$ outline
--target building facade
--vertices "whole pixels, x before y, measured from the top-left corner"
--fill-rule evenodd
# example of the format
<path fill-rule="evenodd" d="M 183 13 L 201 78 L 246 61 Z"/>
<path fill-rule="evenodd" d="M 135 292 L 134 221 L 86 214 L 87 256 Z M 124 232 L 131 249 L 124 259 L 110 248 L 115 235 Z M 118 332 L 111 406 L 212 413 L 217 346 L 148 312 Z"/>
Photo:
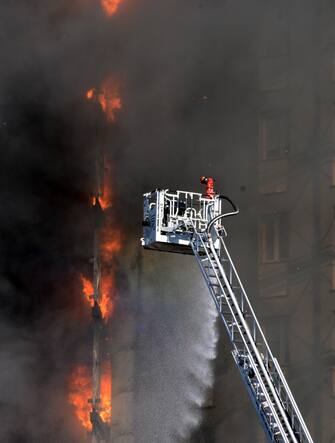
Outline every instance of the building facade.
<path fill-rule="evenodd" d="M 315 441 L 325 443 L 335 442 L 335 189 L 335 3 L 330 1 L 282 2 L 262 2 L 258 26 L 257 54 L 253 68 L 257 74 L 255 116 L 250 133 L 250 141 L 257 139 L 257 143 L 251 143 L 247 155 L 243 164 L 234 166 L 243 168 L 246 175 L 254 174 L 247 201 L 242 201 L 241 209 L 248 221 L 248 231 L 244 238 L 244 251 L 240 264 L 248 284 L 247 288 L 273 352 L 278 358 Z M 249 415 L 248 401 L 227 353 L 228 344 L 222 339 L 223 362 L 218 363 L 213 408 L 206 411 L 202 430 L 196 437 L 198 441 L 215 442 L 247 442 L 253 434 L 252 441 L 263 442 L 265 437 L 261 428 Z M 235 231 L 246 228 L 246 223 L 240 221 Z M 231 239 L 232 247 L 243 248 Z"/>

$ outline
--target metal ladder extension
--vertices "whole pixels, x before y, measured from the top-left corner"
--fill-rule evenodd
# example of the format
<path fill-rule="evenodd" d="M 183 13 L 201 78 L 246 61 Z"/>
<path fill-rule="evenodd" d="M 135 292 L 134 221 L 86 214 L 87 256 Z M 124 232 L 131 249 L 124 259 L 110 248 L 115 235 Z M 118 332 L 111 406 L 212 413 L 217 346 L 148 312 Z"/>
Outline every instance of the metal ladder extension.
<path fill-rule="evenodd" d="M 232 355 L 260 418 L 270 442 L 301 443 L 313 443 L 312 439 L 276 358 L 272 354 L 229 254 L 225 243 L 216 225 L 213 229 L 214 233 L 220 240 L 220 250 L 215 249 L 211 235 L 196 229 L 194 223 L 190 221 L 193 233 L 192 242 L 192 248 L 220 316 L 224 323 L 233 347 Z"/>

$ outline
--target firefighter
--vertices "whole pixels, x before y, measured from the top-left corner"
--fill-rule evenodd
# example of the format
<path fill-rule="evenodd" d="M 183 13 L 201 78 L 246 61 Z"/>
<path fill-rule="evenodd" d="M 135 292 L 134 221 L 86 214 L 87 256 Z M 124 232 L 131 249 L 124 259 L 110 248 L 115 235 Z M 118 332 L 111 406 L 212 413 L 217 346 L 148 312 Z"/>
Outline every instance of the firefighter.
<path fill-rule="evenodd" d="M 206 190 L 205 197 L 210 199 L 214 198 L 215 194 L 214 186 L 215 180 L 213 179 L 215 178 L 202 176 L 200 180 L 202 185 L 203 184 L 206 185 Z"/>

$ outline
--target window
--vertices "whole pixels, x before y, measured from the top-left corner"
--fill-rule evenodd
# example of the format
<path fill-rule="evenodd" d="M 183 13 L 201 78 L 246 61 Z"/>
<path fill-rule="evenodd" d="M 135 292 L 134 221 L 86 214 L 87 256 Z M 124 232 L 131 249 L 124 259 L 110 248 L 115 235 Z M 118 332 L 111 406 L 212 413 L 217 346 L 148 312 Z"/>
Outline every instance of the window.
<path fill-rule="evenodd" d="M 278 358 L 280 363 L 285 365 L 289 363 L 290 357 L 288 336 L 289 338 L 289 322 L 287 317 L 282 316 L 267 318 L 262 322 L 265 335 L 271 350 L 274 356 Z"/>
<path fill-rule="evenodd" d="M 260 258 L 261 262 L 273 262 L 282 260 L 288 258 L 288 219 L 287 214 L 269 214 L 261 217 L 259 225 L 259 240 Z"/>
<path fill-rule="evenodd" d="M 261 156 L 262 160 L 270 160 L 284 158 L 288 152 L 288 121 L 287 114 L 282 112 L 268 112 L 261 114 L 260 125 L 260 140 Z"/>

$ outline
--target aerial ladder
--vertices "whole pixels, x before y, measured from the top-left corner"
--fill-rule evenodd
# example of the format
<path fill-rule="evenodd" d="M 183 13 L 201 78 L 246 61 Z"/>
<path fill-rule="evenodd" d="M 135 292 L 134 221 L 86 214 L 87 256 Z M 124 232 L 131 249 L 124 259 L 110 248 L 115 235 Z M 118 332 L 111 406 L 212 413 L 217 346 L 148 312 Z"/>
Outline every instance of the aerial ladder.
<path fill-rule="evenodd" d="M 201 177 L 201 183 L 207 185 L 205 194 L 183 191 L 157 190 L 144 194 L 143 237 L 141 241 L 145 249 L 182 253 L 194 255 L 219 314 L 224 324 L 232 346 L 232 355 L 268 438 L 269 442 L 278 443 L 314 443 L 279 364 L 271 351 L 228 251 L 225 240 L 227 233 L 223 222 L 225 218 L 238 214 L 239 210 L 229 197 L 214 193 L 214 178 Z M 227 203 L 231 209 L 224 213 L 224 207 Z"/>

